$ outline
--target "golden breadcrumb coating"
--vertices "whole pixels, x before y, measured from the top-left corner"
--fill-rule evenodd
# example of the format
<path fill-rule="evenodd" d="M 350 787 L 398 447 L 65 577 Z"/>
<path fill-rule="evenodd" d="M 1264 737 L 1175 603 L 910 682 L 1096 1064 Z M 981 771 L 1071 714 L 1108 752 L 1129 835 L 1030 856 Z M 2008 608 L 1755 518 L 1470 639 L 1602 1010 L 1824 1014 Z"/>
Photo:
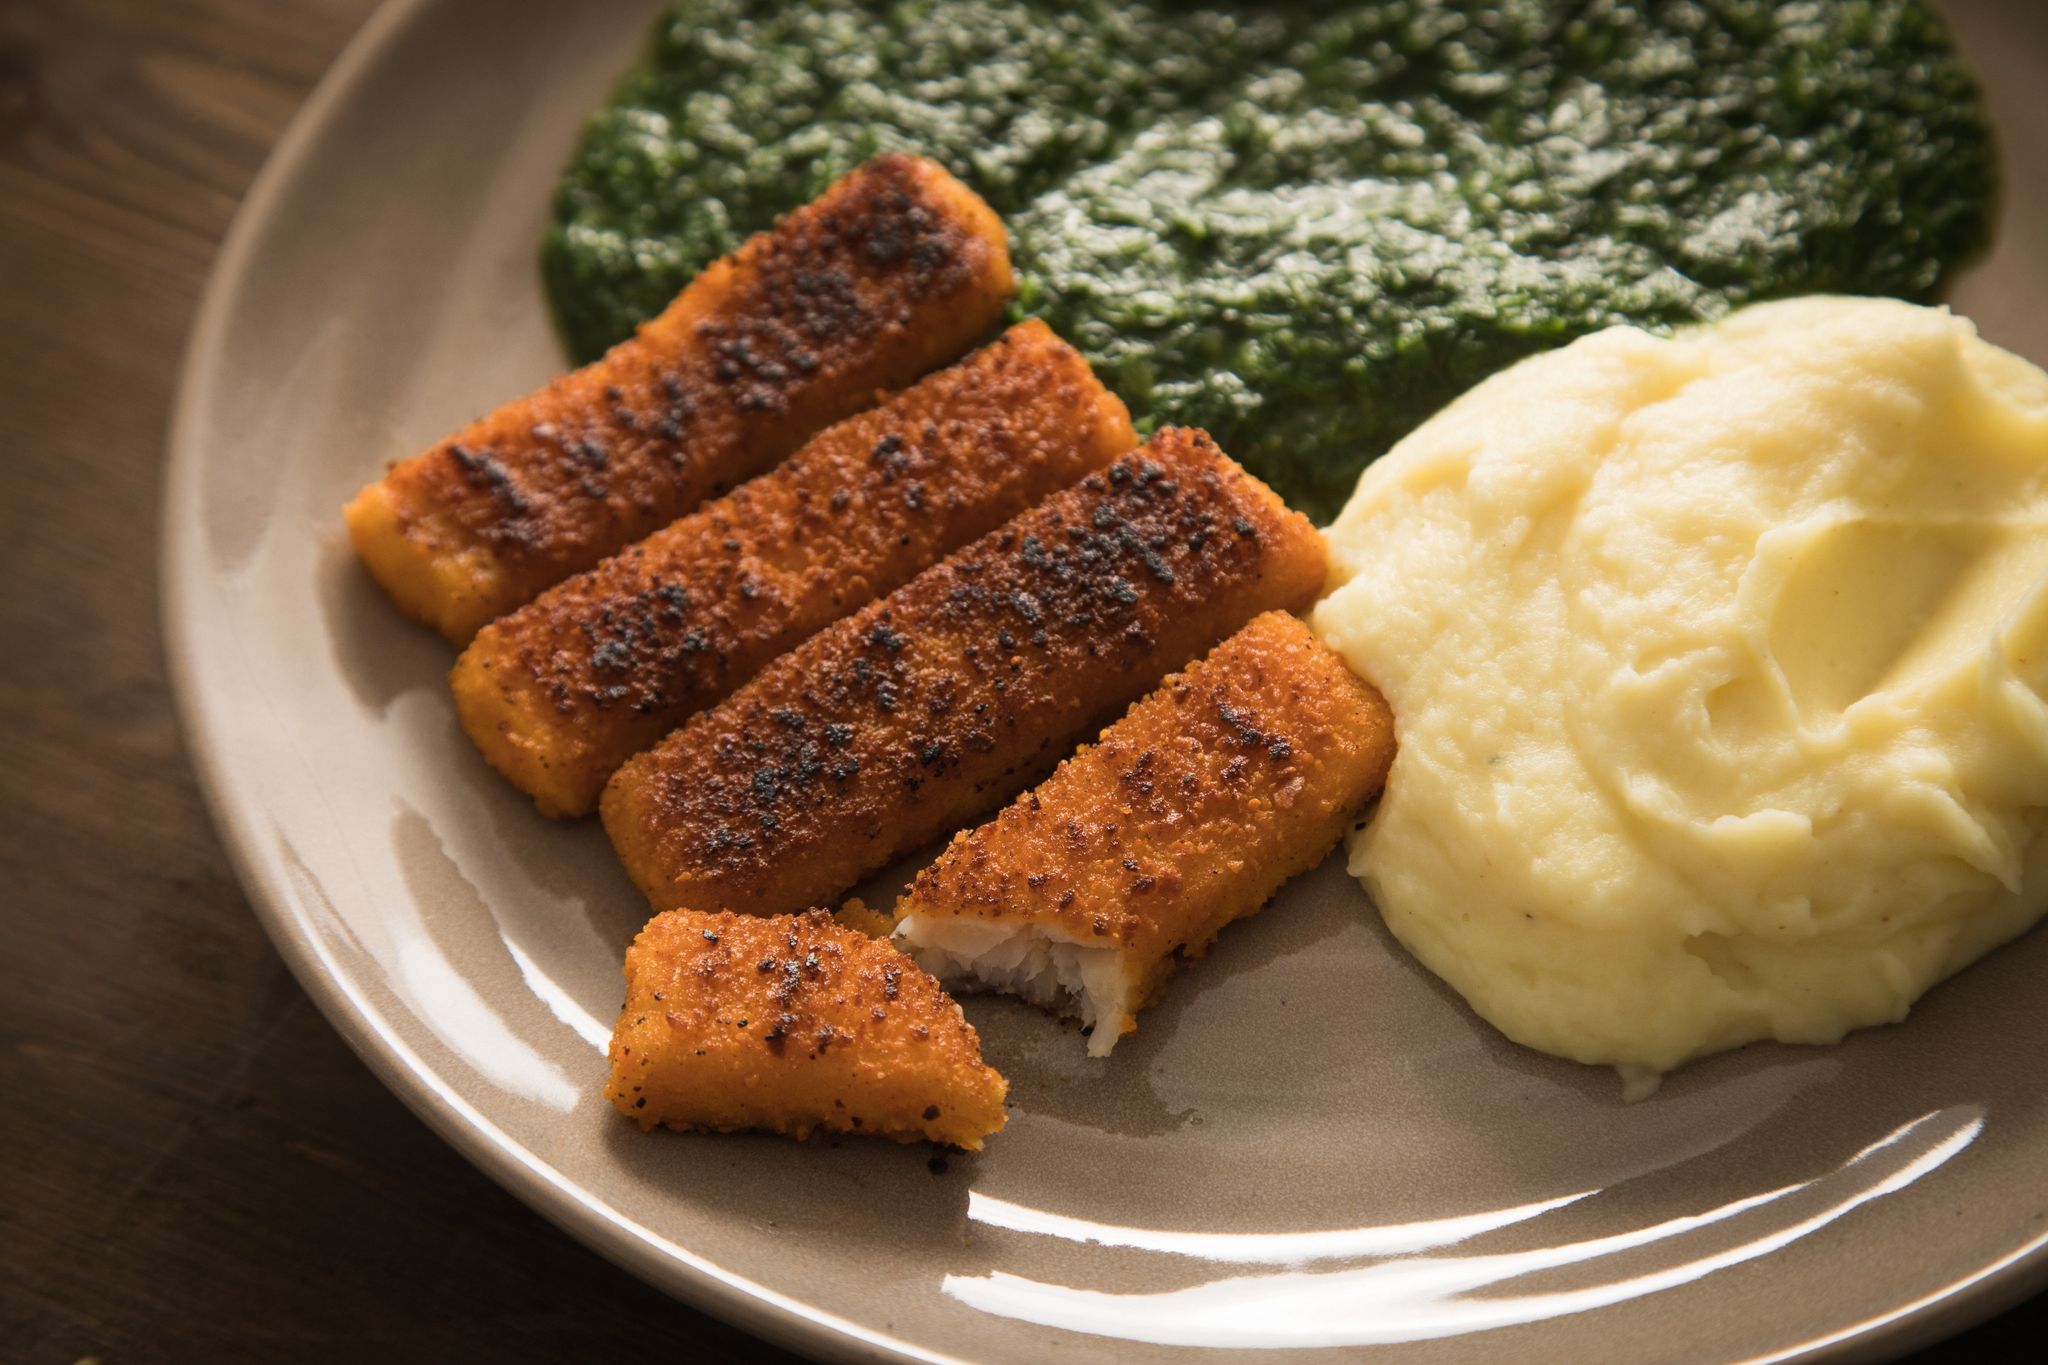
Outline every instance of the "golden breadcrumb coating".
<path fill-rule="evenodd" d="M 602 799 L 604 823 L 627 869 L 657 908 L 710 903 L 755 913 L 782 913 L 830 899 L 893 859 L 981 814 L 1049 771 L 1068 747 L 1177 668 L 1266 609 L 1304 607 L 1323 586 L 1326 560 L 1320 534 L 1199 432 L 1170 428 L 1105 471 L 1091 475 L 782 656 L 731 696 L 617 771 Z"/>
<path fill-rule="evenodd" d="M 900 941 L 914 942 L 923 923 L 965 918 L 1047 929 L 1057 940 L 1113 950 L 1120 958 L 1134 1011 L 1154 1000 L 1182 958 L 1199 956 L 1228 922 L 1256 912 L 1285 881 L 1320 862 L 1381 790 L 1395 750 L 1392 716 L 1383 698 L 1290 614 L 1264 614 L 1188 669 L 1171 677 L 1037 787 L 977 829 L 959 834 L 896 905 Z"/>
<path fill-rule="evenodd" d="M 1041 322 L 1031 321 L 874 409 L 827 428 L 782 464 L 482 629 L 450 675 L 463 726 L 488 760 L 551 816 L 587 814 L 617 766 L 741 684 L 766 664 L 824 626 L 898 586 L 928 565 L 1130 449 L 1137 442 L 1125 406 L 1096 380 L 1082 357 Z"/>
<path fill-rule="evenodd" d="M 905 1142 L 926 1139 L 975 1150 L 1005 1123 L 1006 1081 L 981 1060 L 978 1036 L 959 1008 L 930 977 L 891 945 L 835 924 L 828 911 L 768 918 L 678 910 L 654 917 L 625 956 L 626 1000 L 612 1038 L 607 1098 L 642 1126 L 726 1132 L 757 1128 L 803 1138 L 818 1130 L 871 1134 Z"/>
<path fill-rule="evenodd" d="M 890 154 L 871 161 L 701 273 L 664 312 L 598 360 L 470 424 L 362 490 L 345 511 L 352 543 L 372 573 L 403 611 L 463 645 L 482 625 L 782 459 L 818 430 L 962 352 L 996 324 L 1014 287 L 1003 226 L 986 204 L 933 162 Z"/>
<path fill-rule="evenodd" d="M 892 914 L 870 907 L 862 899 L 855 897 L 845 901 L 833 912 L 836 920 L 843 925 L 875 938 L 888 938 L 893 932 L 896 922 Z"/>

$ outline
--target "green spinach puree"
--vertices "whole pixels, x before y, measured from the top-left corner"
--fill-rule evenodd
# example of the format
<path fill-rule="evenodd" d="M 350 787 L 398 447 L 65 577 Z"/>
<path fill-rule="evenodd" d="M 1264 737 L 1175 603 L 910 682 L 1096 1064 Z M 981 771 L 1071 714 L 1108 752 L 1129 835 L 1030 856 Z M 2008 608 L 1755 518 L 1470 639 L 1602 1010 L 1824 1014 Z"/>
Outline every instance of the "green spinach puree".
<path fill-rule="evenodd" d="M 548 293 L 572 352 L 589 360 L 661 308 L 701 267 L 878 150 L 921 151 L 960 174 L 1007 219 L 1022 283 L 1020 304 L 1081 347 L 1142 421 L 1200 424 L 1303 511 L 1332 516 L 1366 462 L 1478 379 L 1525 355 L 1619 321 L 1667 329 L 1760 297 L 1819 290 L 1929 297 L 1949 269 L 1987 241 L 1995 160 L 1978 93 L 1938 21 L 1920 0 L 1642 0 L 1348 0 L 1329 4 L 1153 0 L 899 0 L 895 3 L 674 0 L 643 60 L 589 125 L 560 189 L 543 256 Z"/>

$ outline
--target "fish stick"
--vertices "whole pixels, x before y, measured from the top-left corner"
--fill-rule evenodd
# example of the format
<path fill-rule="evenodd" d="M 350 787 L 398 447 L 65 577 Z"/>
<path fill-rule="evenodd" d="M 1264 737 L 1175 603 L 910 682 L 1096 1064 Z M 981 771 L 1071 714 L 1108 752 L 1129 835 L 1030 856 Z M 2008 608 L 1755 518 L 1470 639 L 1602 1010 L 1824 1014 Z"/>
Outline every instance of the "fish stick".
<path fill-rule="evenodd" d="M 817 910 L 804 915 L 768 918 L 680 911 L 655 917 L 625 955 L 626 999 L 612 1038 L 607 1099 L 642 1126 L 726 1132 L 759 1128 L 803 1139 L 816 1130 L 870 1134 L 907 1142 L 925 1139 L 974 1150 L 1005 1124 L 1006 1081 L 981 1058 L 978 1034 L 934 980 L 890 944 L 836 924 L 828 912 Z"/>
<path fill-rule="evenodd" d="M 1320 862 L 1381 790 L 1395 750 L 1393 718 L 1383 698 L 1291 615 L 1269 612 L 1142 700 L 1041 784 L 974 831 L 960 833 L 899 901 L 895 940 L 949 988 L 1004 990 L 1078 1018 L 1090 1029 L 1089 1055 L 1107 1055 L 1184 959 L 1202 954 L 1226 924 L 1257 911 L 1285 881 Z"/>
<path fill-rule="evenodd" d="M 790 647 L 1137 444 L 1125 406 L 1096 380 L 1083 358 L 1041 322 L 1030 321 L 881 406 L 827 428 L 784 463 L 482 629 L 450 674 L 461 723 L 489 761 L 551 816 L 587 814 L 617 766 L 728 693 Z"/>
<path fill-rule="evenodd" d="M 657 909 L 696 904 L 772 914 L 827 901 L 891 860 L 977 817 L 1049 771 L 1068 748 L 1158 681 L 1263 610 L 1306 606 L 1324 584 L 1325 552 L 1319 532 L 1222 453 L 1205 433 L 1167 428 L 1146 445 L 1044 502 L 782 656 L 732 695 L 617 771 L 600 802 L 605 826 L 625 866 Z"/>
<path fill-rule="evenodd" d="M 820 429 L 964 351 L 996 324 L 1014 286 L 1003 226 L 986 203 L 931 161 L 890 154 L 871 161 L 701 273 L 665 311 L 600 359 L 468 425 L 362 490 L 344 511 L 353 545 L 399 609 L 464 645 L 479 627 L 782 459 Z"/>

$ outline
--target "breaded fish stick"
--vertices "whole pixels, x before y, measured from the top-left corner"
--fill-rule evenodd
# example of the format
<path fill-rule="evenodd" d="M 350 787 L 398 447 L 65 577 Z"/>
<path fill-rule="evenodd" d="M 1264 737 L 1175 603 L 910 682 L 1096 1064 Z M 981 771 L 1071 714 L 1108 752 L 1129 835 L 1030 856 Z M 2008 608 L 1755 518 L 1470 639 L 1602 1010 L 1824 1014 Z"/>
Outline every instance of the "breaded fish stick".
<path fill-rule="evenodd" d="M 1039 321 L 1016 326 L 995 343 L 916 384 L 884 405 L 829 427 L 783 464 L 482 629 L 450 678 L 462 722 L 487 759 L 551 815 L 588 814 L 613 770 L 817 630 L 908 580 L 918 571 L 1137 444 L 1126 408 L 1094 378 L 1083 358 Z"/>
<path fill-rule="evenodd" d="M 896 940 L 949 987 L 1003 990 L 1074 1016 L 1092 1028 L 1088 1053 L 1105 1056 L 1160 992 L 1182 958 L 1200 955 L 1228 922 L 1256 912 L 1285 881 L 1320 862 L 1381 790 L 1395 749 L 1392 715 L 1382 697 L 1292 616 L 1269 612 L 1141 701 L 1041 784 L 980 828 L 959 834 L 898 903 Z"/>
<path fill-rule="evenodd" d="M 927 1139 L 979 1151 L 984 1138 L 1004 1127 L 1007 1083 L 982 1061 L 978 1036 L 956 1003 L 895 947 L 834 923 L 828 911 L 766 919 L 681 910 L 655 917 L 625 955 L 626 999 L 611 1041 L 607 1099 L 642 1126 L 725 1132 L 758 1128 L 804 1138 L 816 1130 L 873 1134 L 904 1142 Z"/>
<path fill-rule="evenodd" d="M 961 353 L 994 326 L 1014 287 L 1003 226 L 984 202 L 929 160 L 891 154 L 871 161 L 701 273 L 664 312 L 602 358 L 474 422 L 364 489 L 345 510 L 352 543 L 400 609 L 462 645 L 484 624 L 775 463 L 825 425 L 871 404 L 878 389 L 898 387 Z"/>
<path fill-rule="evenodd" d="M 1320 534 L 1200 433 L 1171 428 L 1109 468 L 1054 496 L 775 661 L 732 696 L 619 769 L 601 801 L 605 826 L 627 869 L 657 908 L 713 904 L 754 913 L 778 913 L 831 899 L 889 861 L 981 814 L 1049 771 L 1065 750 L 1156 682 L 1264 609 L 1304 607 L 1322 587 L 1326 561 Z"/>

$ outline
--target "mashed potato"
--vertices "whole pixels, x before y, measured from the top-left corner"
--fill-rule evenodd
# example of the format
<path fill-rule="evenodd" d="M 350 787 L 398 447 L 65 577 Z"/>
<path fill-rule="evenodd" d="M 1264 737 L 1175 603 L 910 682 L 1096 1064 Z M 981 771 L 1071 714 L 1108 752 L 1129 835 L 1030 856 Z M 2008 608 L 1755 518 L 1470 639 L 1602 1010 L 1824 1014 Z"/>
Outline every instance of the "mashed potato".
<path fill-rule="evenodd" d="M 2048 900 L 2048 374 L 1985 342 L 1947 311 L 1866 299 L 1818 298 L 1763 305 L 1670 340 L 1619 327 L 1511 368 L 1462 397 L 1373 466 L 1330 534 L 1338 588 L 1314 613 L 1315 628 L 1392 702 L 1400 747 L 1380 809 L 1351 847 L 1351 864 L 1399 939 L 1512 1039 L 1644 1081 L 1695 1056 L 1762 1038 L 1826 1043 L 1859 1026 L 1898 1020 L 1926 988 L 2035 923 Z"/>

